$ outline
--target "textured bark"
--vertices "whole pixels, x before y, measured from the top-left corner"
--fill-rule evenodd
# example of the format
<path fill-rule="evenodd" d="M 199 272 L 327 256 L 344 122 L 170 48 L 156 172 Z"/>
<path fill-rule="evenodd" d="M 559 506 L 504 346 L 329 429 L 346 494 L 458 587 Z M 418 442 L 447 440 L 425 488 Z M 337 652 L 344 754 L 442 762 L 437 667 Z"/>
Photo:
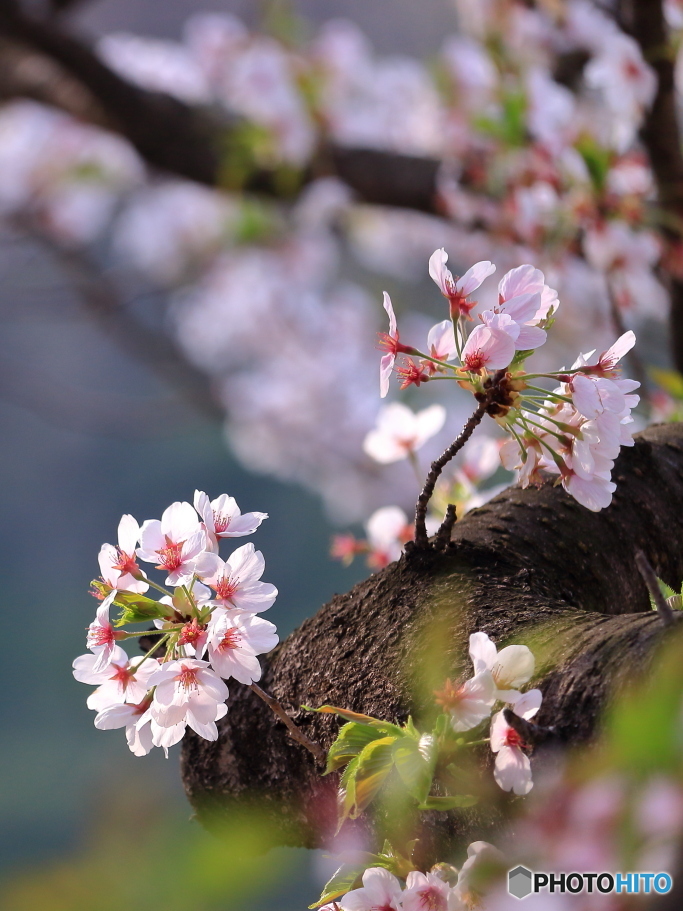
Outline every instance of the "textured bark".
<path fill-rule="evenodd" d="M 535 682 L 544 692 L 544 703 L 537 719 L 540 725 L 556 725 L 559 738 L 573 744 L 589 740 L 608 695 L 639 670 L 646 668 L 666 629 L 650 606 L 647 590 L 635 564 L 635 550 L 642 550 L 660 577 L 675 586 L 683 580 L 683 424 L 654 426 L 638 436 L 635 447 L 622 451 L 613 474 L 619 486 L 611 507 L 595 515 L 550 483 L 536 489 L 511 488 L 455 525 L 452 542 L 444 553 L 413 551 L 326 605 L 279 646 L 266 662 L 263 686 L 291 707 L 330 703 L 392 720 L 404 720 L 410 711 L 418 718 L 429 715 L 433 689 L 447 675 L 460 679 L 469 674 L 466 639 L 471 632 L 484 629 L 497 643 L 513 639 L 533 646 L 538 662 Z M 222 736 L 213 744 L 191 735 L 184 740 L 182 771 L 186 791 L 200 818 L 210 823 L 212 814 L 228 812 L 232 801 L 259 793 L 272 808 L 274 825 L 282 842 L 318 846 L 329 833 L 334 814 L 332 777 L 322 780 L 311 756 L 288 738 L 282 726 L 246 687 L 232 684 L 229 715 L 219 725 Z M 482 835 L 497 818 L 496 812 L 483 819 L 475 809 L 437 822 L 434 814 L 426 814 L 421 843 L 427 859 L 444 837 Z M 337 719 L 299 711 L 294 716 L 307 735 L 329 746 L 339 726 Z"/>

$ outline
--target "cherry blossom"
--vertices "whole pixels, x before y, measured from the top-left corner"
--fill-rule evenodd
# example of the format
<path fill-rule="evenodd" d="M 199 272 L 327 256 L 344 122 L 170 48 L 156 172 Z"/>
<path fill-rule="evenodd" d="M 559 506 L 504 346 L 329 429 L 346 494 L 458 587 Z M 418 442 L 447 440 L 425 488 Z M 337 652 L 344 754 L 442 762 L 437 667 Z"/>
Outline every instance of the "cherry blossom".
<path fill-rule="evenodd" d="M 486 869 L 505 868 L 505 859 L 502 853 L 491 844 L 484 841 L 479 841 L 469 844 L 467 851 L 467 857 L 460 870 L 454 891 L 456 895 L 466 908 L 477 908 L 481 902 L 481 893 L 477 886 L 477 870 Z"/>
<path fill-rule="evenodd" d="M 113 704 L 102 709 L 95 718 L 95 726 L 99 729 L 103 730 L 118 729 L 125 726 L 127 743 L 133 755 L 140 756 L 147 755 L 154 745 L 151 719 L 148 712 L 151 701 L 151 697 L 138 703 Z"/>
<path fill-rule="evenodd" d="M 463 349 L 462 356 L 463 365 L 469 372 L 480 373 L 486 370 L 495 370 L 507 367 L 514 356 L 516 348 L 512 327 L 517 325 L 511 320 L 503 322 L 500 318 L 496 324 L 478 326 L 471 333 Z"/>
<path fill-rule="evenodd" d="M 453 323 L 449 320 L 445 320 L 431 327 L 427 339 L 428 354 L 435 359 L 447 362 L 455 358 L 457 353 L 453 328 Z M 425 365 L 437 370 L 436 365 L 430 362 L 425 362 Z"/>
<path fill-rule="evenodd" d="M 454 907 L 452 901 L 449 902 L 451 891 L 449 884 L 433 872 L 424 873 L 417 871 L 411 871 L 407 876 L 405 889 L 402 894 L 401 911 L 450 911 Z"/>
<path fill-rule="evenodd" d="M 510 645 L 499 651 L 485 632 L 477 632 L 470 636 L 469 654 L 474 666 L 475 676 L 487 672 L 491 674 L 496 689 L 495 698 L 513 704 L 521 697 L 518 688 L 530 680 L 535 670 L 535 659 L 529 648 L 523 645 Z"/>
<path fill-rule="evenodd" d="M 217 553 L 219 539 L 244 536 L 252 534 L 268 516 L 268 513 L 256 512 L 242 514 L 234 498 L 224 494 L 211 501 L 205 492 L 196 490 L 194 497 L 194 506 L 203 521 L 210 549 Z"/>
<path fill-rule="evenodd" d="M 212 668 L 223 678 L 233 677 L 241 683 L 249 684 L 260 679 L 261 669 L 257 655 L 266 653 L 273 649 L 278 641 L 275 625 L 262 618 L 237 611 L 220 611 L 213 614 L 208 631 L 208 655 Z"/>
<path fill-rule="evenodd" d="M 486 670 L 477 674 L 457 688 L 448 679 L 443 690 L 435 693 L 435 700 L 451 717 L 451 727 L 457 732 L 470 730 L 490 716 L 492 707 L 498 697 L 495 683 L 490 672 Z"/>
<path fill-rule="evenodd" d="M 495 272 L 496 267 L 489 261 L 478 262 L 473 266 L 460 278 L 456 280 L 446 265 L 448 255 L 443 248 L 433 252 L 429 262 L 429 274 L 449 303 L 451 319 L 456 319 L 462 315 L 469 317 L 470 312 L 475 305 L 476 301 L 467 301 L 468 297 L 477 290 L 486 278 Z"/>
<path fill-rule="evenodd" d="M 379 345 L 388 352 L 380 360 L 380 394 L 383 399 L 388 394 L 390 378 L 394 367 L 396 357 L 398 353 L 413 353 L 414 349 L 401 343 L 391 299 L 387 292 L 383 293 L 383 306 L 389 317 L 389 333 L 379 333 Z"/>
<path fill-rule="evenodd" d="M 369 868 L 364 873 L 362 879 L 362 887 L 346 893 L 338 902 L 344 911 L 400 911 L 401 905 L 401 886 L 399 880 L 387 870 L 380 868 Z"/>
<path fill-rule="evenodd" d="M 97 609 L 96 618 L 89 626 L 86 641 L 87 647 L 95 654 L 96 659 L 91 670 L 94 674 L 102 671 L 110 664 L 116 648 L 116 641 L 125 637 L 125 633 L 115 630 L 109 620 L 109 611 L 118 591 L 114 589 L 102 602 Z"/>
<path fill-rule="evenodd" d="M 87 699 L 87 707 L 99 712 L 111 706 L 125 703 L 140 703 L 144 698 L 149 688 L 148 679 L 158 668 L 157 660 L 151 659 L 132 661 L 121 647 L 115 645 L 108 664 L 103 670 L 95 670 L 97 657 L 93 655 L 83 655 L 73 661 L 73 671 L 75 679 L 83 683 L 96 685 L 97 689 Z"/>
<path fill-rule="evenodd" d="M 526 745 L 518 732 L 506 722 L 503 711 L 499 711 L 492 719 L 490 735 L 491 750 L 496 754 L 494 770 L 494 777 L 498 785 L 505 791 L 511 791 L 519 795 L 525 795 L 533 788 L 529 758 L 524 751 Z M 541 690 L 533 689 L 520 696 L 512 706 L 512 711 L 520 717 L 529 720 L 538 712 L 542 699 Z"/>
<path fill-rule="evenodd" d="M 143 523 L 140 536 L 141 544 L 136 553 L 143 561 L 157 564 L 157 568 L 167 570 L 166 584 L 176 586 L 190 583 L 194 575 L 197 557 L 204 551 L 206 544 L 206 533 L 200 525 L 194 508 L 188 502 L 175 502 L 164 511 L 161 520 L 148 520 Z"/>
<path fill-rule="evenodd" d="M 148 590 L 149 586 L 144 580 L 144 574 L 136 562 L 136 549 L 140 535 L 140 527 L 132 515 L 125 515 L 121 518 L 118 528 L 118 548 L 108 544 L 103 544 L 98 557 L 99 565 L 103 580 L 109 585 L 114 588 L 142 594 Z"/>
<path fill-rule="evenodd" d="M 216 596 L 212 603 L 220 607 L 250 612 L 259 612 L 270 608 L 276 599 L 278 592 L 274 585 L 259 581 L 265 569 L 265 561 L 261 551 L 256 551 L 252 542 L 237 548 L 225 562 L 218 555 L 208 552 L 203 552 L 196 562 L 196 574 L 215 591 Z"/>
<path fill-rule="evenodd" d="M 215 740 L 219 737 L 215 723 L 228 712 L 225 702 L 228 696 L 228 689 L 224 682 L 210 669 L 209 662 L 191 658 L 165 662 L 148 680 L 150 685 L 155 687 L 153 702 L 150 708 L 151 715 L 160 727 L 169 728 L 185 723 L 204 739 Z"/>
<path fill-rule="evenodd" d="M 442 429 L 446 418 L 446 412 L 443 406 L 436 404 L 416 413 L 402 403 L 391 403 L 381 409 L 378 415 L 376 427 L 367 434 L 363 444 L 364 452 L 381 464 L 388 464 L 408 457 L 421 448 L 428 440 Z"/>
<path fill-rule="evenodd" d="M 406 514 L 399 506 L 388 506 L 377 509 L 367 521 L 365 526 L 369 548 L 369 563 L 374 569 L 379 569 L 398 559 L 406 542 L 412 539 L 414 530 Z"/>

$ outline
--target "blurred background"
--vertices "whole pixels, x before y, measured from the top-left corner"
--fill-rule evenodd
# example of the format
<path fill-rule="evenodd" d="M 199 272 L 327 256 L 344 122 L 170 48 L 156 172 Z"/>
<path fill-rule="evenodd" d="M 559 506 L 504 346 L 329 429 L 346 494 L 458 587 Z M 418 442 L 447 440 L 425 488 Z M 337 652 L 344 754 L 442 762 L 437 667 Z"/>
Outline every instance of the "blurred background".
<path fill-rule="evenodd" d="M 539 4 L 538 22 L 521 15 L 507 38 L 528 96 L 520 116 L 500 47 L 477 36 L 476 4 L 446 0 L 300 0 L 296 2 L 84 0 L 69 7 L 63 29 L 94 44 L 103 60 L 134 83 L 210 109 L 218 105 L 213 75 L 224 49 L 246 40 L 233 19 L 189 18 L 198 13 L 235 14 L 247 28 L 275 36 L 291 56 L 286 68 L 273 48 L 232 78 L 227 102 L 277 135 L 276 165 L 302 167 L 311 154 L 314 118 L 302 115 L 284 73 L 306 98 L 317 90 L 299 47 L 318 40 L 310 56 L 332 84 L 327 113 L 338 142 L 445 159 L 444 217 L 354 204 L 340 182 L 321 180 L 285 203 L 247 199 L 149 170 L 125 140 L 41 104 L 52 73 L 30 57 L 16 70 L 32 89 L 18 93 L 6 70 L 0 70 L 0 229 L 2 596 L 8 643 L 0 669 L 2 742 L 0 754 L 0 908 L 107 911 L 113 907 L 297 911 L 315 899 L 327 869 L 318 854 L 280 848 L 263 860 L 268 841 L 257 820 L 236 820 L 221 849 L 192 823 L 178 775 L 178 747 L 140 759 L 130 755 L 121 732 L 96 732 L 70 664 L 82 651 L 94 604 L 88 592 L 102 542 L 114 543 L 119 517 L 130 512 L 141 522 L 198 490 L 234 495 L 242 510 L 270 513 L 253 540 L 267 560 L 264 578 L 281 592 L 269 615 L 283 638 L 332 596 L 368 574 L 361 559 L 347 567 L 329 558 L 331 537 L 348 527 L 359 537 L 374 509 L 392 503 L 409 512 L 417 483 L 407 462 L 380 469 L 362 454 L 362 441 L 378 415 L 376 331 L 386 328 L 380 292 L 391 291 L 406 334 L 421 337 L 442 314 L 442 299 L 426 274 L 428 254 L 445 244 L 455 269 L 489 257 L 503 270 L 530 260 L 543 268 L 563 300 L 555 345 L 540 356 L 546 364 L 570 363 L 587 340 L 602 350 L 626 327 L 638 325 L 640 361 L 649 367 L 649 394 L 637 422 L 679 415 L 683 389 L 671 367 L 665 322 L 668 304 L 660 270 L 663 242 L 645 211 L 655 195 L 650 170 L 635 137 L 652 90 L 626 111 L 618 88 L 595 77 L 576 108 L 564 83 L 551 81 L 552 59 L 577 44 L 599 57 L 598 38 L 612 35 L 606 18 L 591 26 L 588 4 L 575 3 L 561 39 L 541 18 L 554 4 Z M 454 396 L 445 427 L 421 453 L 425 465 L 462 424 L 468 400 Z M 497 465 L 484 471 L 465 465 L 457 482 L 470 498 L 480 482 L 491 492 L 507 478 Z M 401 551 L 394 540 L 371 543 L 376 567 Z M 402 397 L 417 409 L 445 399 L 431 388 Z M 182 887 L 173 886 L 175 852 L 193 860 Z M 682 250 L 671 243 L 666 268 L 678 275 Z M 347 95 L 335 84 L 355 69 L 362 75 Z M 495 92 L 484 46 L 502 72 Z M 485 157 L 491 168 L 486 183 L 477 169 Z M 64 109 L 79 105 L 71 86 Z M 494 281 L 481 302 L 496 299 Z"/>

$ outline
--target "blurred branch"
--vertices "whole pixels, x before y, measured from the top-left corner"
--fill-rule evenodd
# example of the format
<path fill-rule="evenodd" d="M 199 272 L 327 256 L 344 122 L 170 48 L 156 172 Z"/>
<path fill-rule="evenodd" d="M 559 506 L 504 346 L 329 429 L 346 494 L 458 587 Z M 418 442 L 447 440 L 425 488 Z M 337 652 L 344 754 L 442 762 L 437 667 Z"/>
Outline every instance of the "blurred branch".
<path fill-rule="evenodd" d="M 19 228 L 30 234 L 31 238 L 47 249 L 63 269 L 84 306 L 100 325 L 105 336 L 127 353 L 149 368 L 167 384 L 178 391 L 185 400 L 200 414 L 211 421 L 222 421 L 225 415 L 214 395 L 208 378 L 205 373 L 193 367 L 171 338 L 158 328 L 151 328 L 139 320 L 121 304 L 117 290 L 101 271 L 97 270 L 84 254 L 58 246 L 48 238 L 19 223 Z"/>
<path fill-rule="evenodd" d="M 20 46 L 12 51 L 12 57 L 36 52 L 56 66 L 71 83 L 75 81 L 90 98 L 90 104 L 81 103 L 78 116 L 124 135 L 150 165 L 206 185 L 218 186 L 221 182 L 225 154 L 240 120 L 206 107 L 192 106 L 161 92 L 153 92 L 135 85 L 111 70 L 90 47 L 65 31 L 54 21 L 47 22 L 25 15 L 9 0 L 0 0 L 0 36 L 5 38 L 0 53 L 6 56 L 10 42 Z M 334 173 L 350 186 L 364 202 L 437 212 L 437 176 L 440 165 L 439 160 L 370 149 L 343 148 L 332 144 L 323 148 L 303 177 L 304 182 L 322 174 Z M 284 193 L 278 173 L 263 170 L 251 175 L 244 189 L 278 196 Z M 39 99 L 75 113 L 63 91 L 57 91 L 49 98 L 48 86 L 43 82 Z M 10 83 L 17 95 L 36 97 L 36 86 L 29 80 L 15 80 Z"/>
<path fill-rule="evenodd" d="M 683 218 L 683 156 L 676 107 L 675 72 L 675 52 L 671 46 L 661 0 L 621 0 L 619 22 L 638 43 L 645 59 L 656 73 L 658 84 L 655 98 L 641 130 L 641 138 L 648 152 L 657 187 L 660 207 L 667 214 L 672 215 L 674 224 Z M 676 367 L 683 373 L 683 280 L 675 275 L 668 275 L 671 304 L 670 318 L 672 351 Z M 661 232 L 672 242 L 681 243 L 681 233 L 664 227 Z"/>

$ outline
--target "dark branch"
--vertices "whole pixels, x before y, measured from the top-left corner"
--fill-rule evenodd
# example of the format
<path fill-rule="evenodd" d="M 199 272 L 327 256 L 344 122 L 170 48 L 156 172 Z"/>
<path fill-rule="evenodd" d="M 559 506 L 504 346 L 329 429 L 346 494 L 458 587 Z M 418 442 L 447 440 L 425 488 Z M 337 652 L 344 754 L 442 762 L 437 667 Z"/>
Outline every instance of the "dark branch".
<path fill-rule="evenodd" d="M 426 529 L 426 520 L 427 508 L 437 481 L 447 463 L 461 450 L 483 418 L 490 403 L 488 396 L 477 408 L 465 425 L 461 433 L 436 461 L 432 463 L 423 488 L 417 501 L 415 515 L 415 546 L 420 549 L 428 547 L 428 537 Z"/>
<path fill-rule="evenodd" d="M 638 550 L 636 553 L 635 558 L 638 569 L 646 584 L 651 597 L 655 605 L 660 618 L 665 626 L 673 626 L 676 620 L 676 614 L 666 600 L 660 588 L 658 580 L 656 575 L 646 556 L 642 551 Z"/>

